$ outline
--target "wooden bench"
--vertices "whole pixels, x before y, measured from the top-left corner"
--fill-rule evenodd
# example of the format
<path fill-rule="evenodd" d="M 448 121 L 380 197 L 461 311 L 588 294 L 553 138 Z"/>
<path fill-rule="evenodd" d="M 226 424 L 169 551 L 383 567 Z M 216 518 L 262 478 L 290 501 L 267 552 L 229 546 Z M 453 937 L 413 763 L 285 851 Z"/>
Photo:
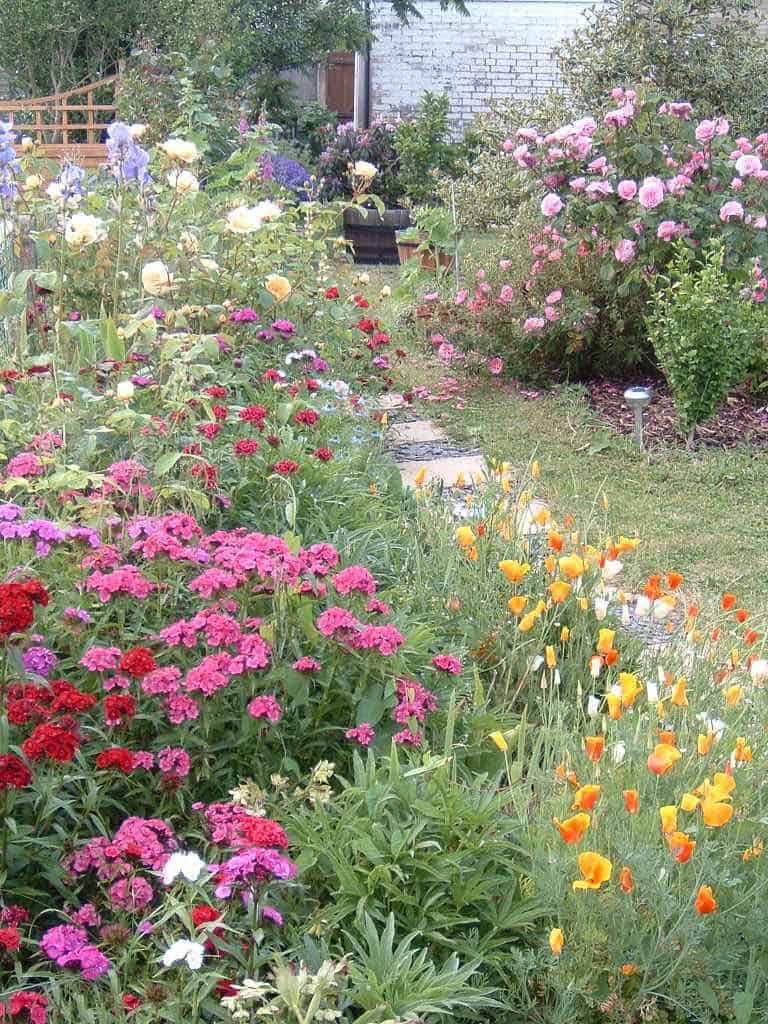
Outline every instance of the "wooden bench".
<path fill-rule="evenodd" d="M 0 121 L 11 122 L 19 136 L 29 135 L 46 157 L 54 159 L 70 159 L 82 167 L 95 167 L 106 161 L 105 131 L 108 124 L 115 118 L 116 108 L 114 104 L 117 76 L 111 76 L 85 86 L 58 94 L 12 101 L 0 99 Z M 111 97 L 111 102 L 96 102 L 97 94 L 106 94 Z"/>

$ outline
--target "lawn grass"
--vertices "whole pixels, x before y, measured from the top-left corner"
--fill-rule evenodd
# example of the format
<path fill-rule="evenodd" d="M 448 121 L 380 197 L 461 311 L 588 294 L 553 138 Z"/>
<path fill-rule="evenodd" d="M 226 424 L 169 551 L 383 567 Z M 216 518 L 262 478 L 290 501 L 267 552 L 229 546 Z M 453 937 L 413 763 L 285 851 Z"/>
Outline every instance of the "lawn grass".
<path fill-rule="evenodd" d="M 631 440 L 617 435 L 591 411 L 578 387 L 563 388 L 532 400 L 495 381 L 484 384 L 470 381 L 464 410 L 451 403 L 421 403 L 422 414 L 440 423 L 453 438 L 478 446 L 485 455 L 523 468 L 534 455 L 543 465 L 538 489 L 559 517 L 569 512 L 576 516 L 579 527 L 598 540 L 605 535 L 640 535 L 643 542 L 627 567 L 634 582 L 651 573 L 675 569 L 685 574 L 687 594 L 697 600 L 715 600 L 726 589 L 734 591 L 747 609 L 767 614 L 768 606 L 768 452 L 751 450 L 687 452 L 679 447 L 641 452 Z M 411 347 L 409 356 L 398 368 L 397 386 L 433 385 L 448 375 L 463 379 L 453 366 L 449 371 L 421 348 Z"/>

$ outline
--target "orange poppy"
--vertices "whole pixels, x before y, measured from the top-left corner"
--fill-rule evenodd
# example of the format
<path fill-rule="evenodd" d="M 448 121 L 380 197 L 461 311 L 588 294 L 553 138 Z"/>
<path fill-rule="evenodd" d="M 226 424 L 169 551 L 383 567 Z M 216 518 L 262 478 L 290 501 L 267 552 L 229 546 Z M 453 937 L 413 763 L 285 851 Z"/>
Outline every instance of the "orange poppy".
<path fill-rule="evenodd" d="M 603 753 L 605 744 L 605 738 L 602 734 L 597 736 L 588 736 L 584 738 L 584 747 L 588 758 L 594 762 L 599 761 Z"/>
<path fill-rule="evenodd" d="M 656 600 L 662 595 L 661 582 L 661 577 L 658 575 L 651 575 L 648 579 L 642 590 L 650 600 Z"/>
<path fill-rule="evenodd" d="M 516 559 L 507 559 L 499 562 L 498 567 L 507 580 L 511 583 L 518 583 L 527 575 L 531 568 L 529 563 L 522 563 Z"/>
<path fill-rule="evenodd" d="M 639 810 L 639 793 L 637 789 L 623 790 L 623 798 L 626 811 L 630 814 L 637 814 Z"/>
<path fill-rule="evenodd" d="M 673 731 L 660 730 L 658 734 L 660 743 L 668 744 L 674 746 L 676 742 L 676 733 Z M 660 715 L 663 715 L 663 704 L 659 704 Z"/>
<path fill-rule="evenodd" d="M 579 855 L 577 864 L 584 879 L 573 881 L 572 886 L 574 890 L 581 890 L 586 889 L 597 890 L 605 882 L 610 880 L 612 873 L 612 862 L 596 852 L 589 851 Z"/>
<path fill-rule="evenodd" d="M 582 558 L 574 554 L 559 558 L 558 564 L 561 572 L 571 580 L 575 580 L 582 576 L 585 570 L 585 564 Z"/>
<path fill-rule="evenodd" d="M 612 693 L 608 693 L 605 698 L 608 705 L 610 719 L 618 721 L 622 716 L 622 701 L 621 696 Z"/>
<path fill-rule="evenodd" d="M 610 666 L 614 664 L 618 661 L 619 656 L 619 652 L 615 649 L 611 649 L 604 654 L 603 657 L 606 666 Z"/>
<path fill-rule="evenodd" d="M 736 596 L 731 593 L 727 592 L 722 595 L 720 603 L 722 610 L 728 611 L 734 607 L 736 603 Z"/>
<path fill-rule="evenodd" d="M 721 827 L 727 823 L 731 818 L 733 814 L 733 807 L 728 803 L 704 799 L 700 804 L 702 815 L 705 825 L 712 827 Z"/>
<path fill-rule="evenodd" d="M 528 601 L 528 597 L 524 595 L 514 595 L 508 600 L 507 605 L 510 611 L 513 615 L 518 616 L 522 613 Z"/>
<path fill-rule="evenodd" d="M 666 743 L 658 743 L 648 758 L 647 765 L 650 771 L 659 776 L 663 775 L 670 771 L 674 765 L 682 756 L 680 751 L 673 745 Z"/>
<path fill-rule="evenodd" d="M 565 644 L 569 641 L 570 637 L 570 630 L 568 626 L 563 626 L 561 630 L 560 637 L 561 644 Z"/>
<path fill-rule="evenodd" d="M 690 860 L 696 846 L 696 842 L 689 839 L 688 835 L 679 831 L 674 831 L 668 838 L 668 844 L 671 852 L 675 859 L 679 863 L 685 863 Z"/>
<path fill-rule="evenodd" d="M 746 610 L 742 608 L 738 608 L 735 612 L 735 617 L 738 623 L 742 624 L 748 619 L 748 614 Z"/>
<path fill-rule="evenodd" d="M 455 529 L 455 538 L 459 546 L 466 549 L 471 547 L 475 541 L 475 536 L 471 528 L 466 526 L 461 526 Z"/>
<path fill-rule="evenodd" d="M 751 746 L 748 745 L 744 737 L 740 736 L 736 740 L 736 744 L 734 752 L 734 757 L 737 762 L 743 763 L 752 761 L 753 756 Z"/>
<path fill-rule="evenodd" d="M 634 887 L 634 881 L 630 867 L 624 866 L 620 873 L 620 886 L 624 893 L 631 893 Z"/>
<path fill-rule="evenodd" d="M 574 795 L 574 802 L 571 808 L 585 811 L 589 811 L 593 810 L 601 795 L 601 786 L 594 784 L 588 784 L 579 788 Z"/>
<path fill-rule="evenodd" d="M 548 588 L 553 603 L 557 604 L 564 603 L 572 591 L 572 585 L 562 580 L 555 580 Z"/>
<path fill-rule="evenodd" d="M 672 693 L 669 701 L 674 705 L 680 707 L 688 707 L 688 701 L 686 691 L 687 681 L 685 677 L 680 677 L 673 687 Z"/>
<path fill-rule="evenodd" d="M 746 644 L 750 646 L 756 642 L 760 639 L 761 634 L 753 629 L 747 629 L 744 633 L 744 640 Z"/>
<path fill-rule="evenodd" d="M 598 635 L 598 639 L 596 647 L 597 652 L 601 654 L 606 655 L 613 650 L 613 643 L 615 636 L 615 630 L 605 628 L 601 628 Z"/>
<path fill-rule="evenodd" d="M 556 552 L 560 552 L 564 545 L 564 539 L 557 531 L 553 530 L 549 532 L 547 539 L 550 549 Z"/>
<path fill-rule="evenodd" d="M 590 818 L 588 814 L 581 812 L 561 822 L 558 818 L 553 819 L 553 823 L 558 830 L 563 840 L 568 844 L 574 844 L 579 842 L 590 825 Z"/>
<path fill-rule="evenodd" d="M 629 976 L 637 972 L 637 967 L 633 962 L 629 962 L 622 965 L 622 974 L 625 976 Z"/>
<path fill-rule="evenodd" d="M 667 585 L 670 590 L 676 590 L 683 582 L 683 575 L 677 572 L 669 572 L 667 575 Z"/>
<path fill-rule="evenodd" d="M 743 863 L 747 863 L 751 860 L 762 855 L 764 851 L 764 842 L 761 840 L 756 840 L 751 847 L 745 850 L 742 856 Z"/>
<path fill-rule="evenodd" d="M 701 915 L 705 915 L 714 912 L 717 908 L 718 904 L 714 896 L 712 888 L 706 885 L 702 885 L 699 889 L 695 901 L 695 909 Z"/>
<path fill-rule="evenodd" d="M 697 744 L 697 748 L 699 756 L 706 756 L 710 751 L 715 738 L 715 734 L 711 732 L 705 735 L 703 733 L 698 735 Z"/>

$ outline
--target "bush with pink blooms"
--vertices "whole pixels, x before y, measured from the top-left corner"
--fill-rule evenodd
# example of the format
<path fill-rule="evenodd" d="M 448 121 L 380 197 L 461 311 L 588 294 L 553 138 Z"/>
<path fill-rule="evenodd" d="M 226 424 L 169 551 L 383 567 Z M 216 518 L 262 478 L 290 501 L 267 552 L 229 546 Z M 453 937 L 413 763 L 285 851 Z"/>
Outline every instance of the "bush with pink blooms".
<path fill-rule="evenodd" d="M 726 117 L 700 120 L 689 102 L 668 100 L 650 91 L 614 89 L 609 108 L 594 117 L 585 116 L 546 133 L 527 125 L 503 143 L 512 174 L 525 173 L 531 198 L 538 204 L 537 221 L 517 243 L 526 245 L 530 254 L 523 272 L 512 256 L 448 300 L 440 313 L 470 348 L 475 344 L 487 354 L 507 357 L 509 371 L 518 376 L 582 376 L 595 369 L 615 373 L 654 359 L 643 320 L 656 277 L 668 265 L 678 241 L 697 257 L 704 242 L 715 237 L 722 242 L 724 266 L 734 286 L 751 285 L 753 267 L 768 256 L 768 131 L 751 138 L 735 135 Z M 751 291 L 751 301 L 763 302 L 765 288 Z"/>

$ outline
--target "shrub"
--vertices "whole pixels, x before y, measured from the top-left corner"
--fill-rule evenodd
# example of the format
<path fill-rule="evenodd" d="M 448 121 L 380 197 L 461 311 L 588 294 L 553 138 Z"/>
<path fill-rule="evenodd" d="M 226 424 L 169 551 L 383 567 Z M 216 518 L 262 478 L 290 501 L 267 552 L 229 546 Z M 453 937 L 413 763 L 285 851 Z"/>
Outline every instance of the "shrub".
<path fill-rule="evenodd" d="M 412 119 L 400 122 L 395 130 L 394 145 L 400 161 L 399 178 L 406 197 L 413 203 L 426 203 L 434 198 L 437 177 L 450 172 L 456 158 L 456 147 L 450 144 L 448 119 L 449 101 L 447 94 L 437 94 L 425 92 Z"/>
<path fill-rule="evenodd" d="M 747 374 L 756 337 L 765 318 L 762 308 L 753 302 L 749 290 L 744 298 L 733 287 L 722 267 L 722 246 L 710 245 L 703 255 L 703 265 L 694 269 L 690 252 L 683 248 L 669 266 L 667 275 L 656 278 L 646 320 L 650 340 L 659 364 L 671 388 L 681 427 L 692 443 L 696 426 L 715 412 L 733 386 L 741 382 Z"/>
<path fill-rule="evenodd" d="M 358 131 L 351 122 L 333 126 L 321 127 L 319 131 L 324 141 L 324 148 L 319 157 L 318 166 L 322 181 L 322 198 L 327 199 L 340 196 L 352 197 L 352 189 L 349 174 L 351 165 L 358 161 L 365 161 L 374 165 L 377 170 L 372 189 L 387 205 L 397 205 L 405 193 L 400 178 L 400 161 L 394 142 L 397 123 L 378 117 L 368 129 Z"/>

